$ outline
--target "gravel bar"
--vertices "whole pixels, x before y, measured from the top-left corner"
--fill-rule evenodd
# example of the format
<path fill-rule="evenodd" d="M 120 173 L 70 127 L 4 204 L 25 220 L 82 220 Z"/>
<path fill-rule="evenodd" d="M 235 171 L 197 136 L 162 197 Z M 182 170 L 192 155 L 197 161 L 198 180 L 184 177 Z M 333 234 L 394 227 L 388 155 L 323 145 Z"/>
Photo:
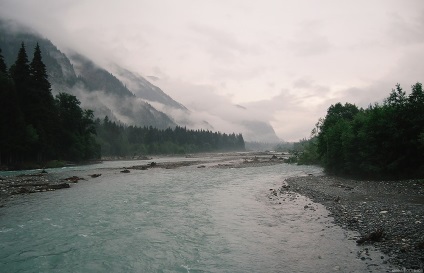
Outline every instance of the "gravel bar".
<path fill-rule="evenodd" d="M 286 184 L 279 188 L 280 193 L 295 192 L 307 196 L 315 202 L 323 204 L 330 212 L 336 224 L 344 228 L 359 232 L 362 237 L 357 240 L 357 244 L 371 244 L 389 256 L 388 262 L 395 268 L 402 270 L 396 272 L 423 272 L 424 264 L 424 180 L 386 181 L 369 181 L 345 179 L 331 176 L 305 176 L 286 179 Z"/>

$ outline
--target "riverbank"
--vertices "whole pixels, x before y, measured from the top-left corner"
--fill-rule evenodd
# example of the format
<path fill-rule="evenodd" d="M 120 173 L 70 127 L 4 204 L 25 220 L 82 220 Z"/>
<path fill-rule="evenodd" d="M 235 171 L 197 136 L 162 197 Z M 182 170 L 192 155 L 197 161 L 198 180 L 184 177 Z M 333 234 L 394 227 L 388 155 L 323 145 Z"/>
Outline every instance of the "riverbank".
<path fill-rule="evenodd" d="M 72 184 L 76 183 L 80 180 L 87 180 L 83 177 L 71 176 L 66 178 L 41 171 L 41 172 L 30 174 L 23 174 L 14 176 L 0 177 L 0 207 L 4 206 L 8 198 L 18 195 L 29 194 L 41 192 L 56 191 L 54 190 L 70 188 Z"/>
<path fill-rule="evenodd" d="M 286 179 L 287 184 L 278 189 L 280 194 L 295 192 L 308 197 L 315 202 L 323 204 L 331 213 L 335 223 L 345 228 L 359 232 L 362 237 L 356 238 L 358 244 L 371 244 L 389 256 L 388 262 L 396 268 L 416 269 L 421 271 L 424 267 L 424 180 L 392 181 L 359 181 L 326 176 L 306 176 Z"/>
<path fill-rule="evenodd" d="M 141 162 L 144 164 L 136 165 L 130 165 L 119 168 L 103 168 L 98 170 L 94 173 L 88 173 L 85 171 L 71 171 L 67 170 L 59 172 L 50 173 L 46 171 L 41 170 L 19 175 L 10 175 L 0 176 L 0 206 L 4 206 L 8 198 L 13 196 L 43 192 L 54 191 L 54 190 L 70 188 L 75 183 L 81 180 L 89 180 L 101 176 L 102 172 L 125 173 L 129 173 L 135 171 L 145 171 L 152 168 L 172 169 L 197 165 L 197 168 L 235 168 L 258 167 L 284 163 L 284 158 L 277 158 L 275 155 L 267 153 L 212 153 L 210 154 L 203 154 L 187 155 L 179 160 L 171 157 L 169 161 L 164 161 L 158 162 L 151 158 L 146 158 L 134 160 L 134 162 Z"/>

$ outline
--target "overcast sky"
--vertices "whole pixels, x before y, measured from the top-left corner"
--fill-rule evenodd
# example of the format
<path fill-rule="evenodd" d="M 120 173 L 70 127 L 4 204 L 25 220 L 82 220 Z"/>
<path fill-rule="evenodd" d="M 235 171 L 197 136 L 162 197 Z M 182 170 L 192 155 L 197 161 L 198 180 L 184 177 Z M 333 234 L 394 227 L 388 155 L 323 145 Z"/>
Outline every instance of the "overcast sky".
<path fill-rule="evenodd" d="M 242 105 L 272 124 L 278 136 L 283 140 L 294 141 L 308 136 L 319 117 L 324 117 L 329 106 L 337 102 L 350 102 L 365 107 L 371 103 L 382 101 L 398 82 L 409 92 L 411 84 L 424 81 L 424 1 L 420 0 L 261 0 L 148 0 L 0 0 L 0 14 L 2 18 L 15 19 L 36 29 L 63 50 L 70 47 L 104 65 L 115 62 L 146 77 L 174 98 L 188 107 L 213 108 L 214 104 Z"/>

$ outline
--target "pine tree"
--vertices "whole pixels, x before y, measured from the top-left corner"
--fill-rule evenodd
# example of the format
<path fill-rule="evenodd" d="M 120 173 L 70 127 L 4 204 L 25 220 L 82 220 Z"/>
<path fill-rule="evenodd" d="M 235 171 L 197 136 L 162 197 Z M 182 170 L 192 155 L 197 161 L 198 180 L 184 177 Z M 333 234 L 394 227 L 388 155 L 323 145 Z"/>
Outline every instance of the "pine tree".
<path fill-rule="evenodd" d="M 31 63 L 30 66 L 31 84 L 32 88 L 39 90 L 44 93 L 44 96 L 53 98 L 51 94 L 51 85 L 49 81 L 48 82 L 48 77 L 46 67 L 42 60 L 41 51 L 38 43 L 37 42 L 35 49 L 33 58 Z"/>
<path fill-rule="evenodd" d="M 27 97 L 32 100 L 28 106 L 29 115 L 27 115 L 27 122 L 33 125 L 40 137 L 40 146 L 38 147 L 37 158 L 38 161 L 43 160 L 53 155 L 57 138 L 56 134 L 57 132 L 57 116 L 54 99 L 51 92 L 51 85 L 49 81 L 45 65 L 42 60 L 41 50 L 37 42 L 34 52 L 33 58 L 30 64 L 30 89 Z"/>
<path fill-rule="evenodd" d="M 13 80 L 9 77 L 6 64 L 5 64 L 0 48 L 0 165 L 3 163 L 10 165 L 16 163 L 19 156 L 24 151 L 25 133 L 25 125 L 22 113 L 20 109 L 16 92 Z"/>
<path fill-rule="evenodd" d="M 19 50 L 16 62 L 14 64 L 10 69 L 10 74 L 15 84 L 19 99 L 22 110 L 26 108 L 28 101 L 26 98 L 27 92 L 28 94 L 30 75 L 30 70 L 29 63 L 24 43 L 22 41 L 21 47 Z"/>
<path fill-rule="evenodd" d="M 8 74 L 7 67 L 5 63 L 4 58 L 2 54 L 2 50 L 0 48 L 0 73 L 5 74 L 3 75 L 7 75 Z"/>

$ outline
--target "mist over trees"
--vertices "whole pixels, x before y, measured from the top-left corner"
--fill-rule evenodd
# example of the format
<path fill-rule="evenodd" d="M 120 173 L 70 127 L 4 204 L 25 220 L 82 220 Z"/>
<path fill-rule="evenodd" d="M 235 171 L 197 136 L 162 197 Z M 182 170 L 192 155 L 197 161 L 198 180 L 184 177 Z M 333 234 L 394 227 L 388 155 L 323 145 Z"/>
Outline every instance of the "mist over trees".
<path fill-rule="evenodd" d="M 151 126 L 147 127 L 127 126 L 111 122 L 107 116 L 103 120 L 97 119 L 96 121 L 97 139 L 101 146 L 102 154 L 104 156 L 122 157 L 127 156 L 140 156 L 150 154 L 178 154 L 219 151 L 241 151 L 245 150 L 245 144 L 242 134 L 228 134 L 203 130 L 189 130 L 184 127 L 177 126 L 173 129 L 169 128 L 164 130 L 155 128 Z"/>
<path fill-rule="evenodd" d="M 60 93 L 53 98 L 51 87 L 39 45 L 36 44 L 31 62 L 29 62 L 24 42 L 19 48 L 16 60 L 8 69 L 0 48 L 0 166 L 19 167 L 28 166 L 28 162 L 43 166 L 48 160 L 79 161 L 100 158 L 101 155 L 110 156 L 128 156 L 152 154 L 176 154 L 200 152 L 244 150 L 245 146 L 242 135 L 217 133 L 203 130 L 189 130 L 181 127 L 162 129 L 121 125 L 111 121 L 107 118 L 94 120 L 94 114 L 92 110 L 85 110 L 80 107 L 80 101 L 74 96 L 67 93 Z"/>
<path fill-rule="evenodd" d="M 46 67 L 42 60 L 40 48 L 37 43 L 32 60 L 29 62 L 24 43 L 22 43 L 15 62 L 8 70 L 0 50 L 0 126 L 1 130 L 0 139 L 0 163 L 11 166 L 20 165 L 24 162 L 45 162 L 51 159 L 71 160 L 75 161 L 99 157 L 99 147 L 94 140 L 94 124 L 92 112 L 79 108 L 80 102 L 72 95 L 62 93 L 54 98 L 51 92 L 51 86 L 47 76 Z M 77 124 L 74 128 L 69 124 Z"/>
<path fill-rule="evenodd" d="M 377 179 L 390 178 L 415 178 L 424 176 L 424 94 L 421 83 L 417 83 L 412 86 L 408 96 L 398 83 L 382 104 L 375 104 L 363 109 L 349 103 L 342 104 L 338 103 L 329 107 L 325 119 L 320 119 L 312 133 L 312 138 L 306 143 L 305 150 L 299 158 L 301 163 L 315 163 L 320 162 L 328 173 L 358 177 L 365 177 Z"/>

